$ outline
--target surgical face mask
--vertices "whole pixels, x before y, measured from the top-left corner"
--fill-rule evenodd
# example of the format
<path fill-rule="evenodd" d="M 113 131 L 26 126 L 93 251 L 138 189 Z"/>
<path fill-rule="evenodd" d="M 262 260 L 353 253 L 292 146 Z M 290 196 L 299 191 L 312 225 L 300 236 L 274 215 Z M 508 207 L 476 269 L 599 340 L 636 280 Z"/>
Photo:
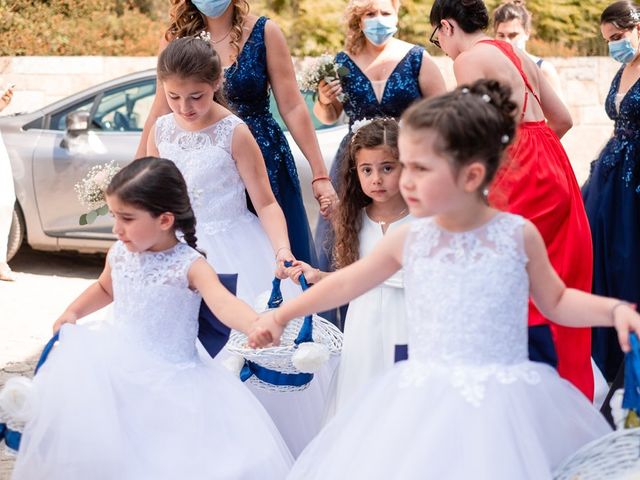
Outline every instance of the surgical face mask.
<path fill-rule="evenodd" d="M 621 63 L 626 64 L 630 62 L 635 57 L 637 53 L 637 49 L 633 47 L 630 41 L 626 37 L 616 41 L 612 41 L 608 43 L 609 51 L 610 56 L 615 60 Z"/>
<path fill-rule="evenodd" d="M 230 4 L 232 0 L 191 0 L 195 7 L 203 14 L 208 17 L 220 17 L 226 10 Z"/>
<path fill-rule="evenodd" d="M 397 32 L 397 16 L 376 16 L 378 17 L 364 19 L 364 24 L 363 33 L 369 41 L 375 45 L 382 45 L 392 36 Z"/>
<path fill-rule="evenodd" d="M 523 51 L 527 50 L 526 49 L 527 37 L 524 35 L 519 35 L 515 40 L 512 45 Z"/>

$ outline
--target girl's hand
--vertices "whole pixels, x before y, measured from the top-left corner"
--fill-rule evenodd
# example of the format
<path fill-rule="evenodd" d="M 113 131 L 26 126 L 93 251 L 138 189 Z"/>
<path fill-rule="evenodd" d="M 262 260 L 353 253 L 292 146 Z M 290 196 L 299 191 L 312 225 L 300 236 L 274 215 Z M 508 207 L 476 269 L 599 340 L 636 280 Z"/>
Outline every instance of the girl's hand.
<path fill-rule="evenodd" d="M 297 284 L 299 284 L 299 278 L 303 273 L 308 283 L 317 283 L 321 279 L 319 270 L 304 262 L 300 261 L 296 261 L 292 266 L 286 269 L 286 272 L 289 278 Z"/>
<path fill-rule="evenodd" d="M 9 87 L 0 98 L 0 111 L 7 107 L 9 103 L 10 103 L 14 93 L 13 91 L 13 87 Z"/>
<path fill-rule="evenodd" d="M 628 352 L 630 349 L 629 335 L 631 331 L 633 331 L 640 336 L 640 316 L 635 309 L 635 305 L 624 302 L 615 304 L 612 310 L 613 324 L 617 332 L 620 345 L 624 352 Z"/>
<path fill-rule="evenodd" d="M 275 273 L 276 277 L 282 280 L 288 278 L 286 271 L 287 267 L 283 264 L 286 262 L 290 262 L 294 263 L 296 260 L 291 251 L 288 247 L 281 247 L 276 253 L 276 259 L 277 265 Z"/>
<path fill-rule="evenodd" d="M 319 203 L 320 213 L 323 217 L 327 218 L 337 206 L 339 200 L 331 181 L 327 179 L 318 179 L 312 183 L 312 188 L 314 196 Z"/>
<path fill-rule="evenodd" d="M 343 92 L 340 80 L 336 79 L 326 83 L 325 79 L 320 81 L 318 87 L 318 101 L 322 106 L 326 106 L 334 102 L 338 97 Z"/>
<path fill-rule="evenodd" d="M 75 313 L 65 312 L 57 319 L 53 326 L 53 333 L 56 334 L 60 329 L 63 324 L 76 324 L 78 317 Z"/>
<path fill-rule="evenodd" d="M 262 348 L 271 345 L 277 346 L 280 342 L 280 338 L 285 327 L 277 323 L 276 319 L 275 310 L 271 310 L 260 315 L 258 319 L 253 325 L 249 334 L 248 343 L 251 348 Z"/>

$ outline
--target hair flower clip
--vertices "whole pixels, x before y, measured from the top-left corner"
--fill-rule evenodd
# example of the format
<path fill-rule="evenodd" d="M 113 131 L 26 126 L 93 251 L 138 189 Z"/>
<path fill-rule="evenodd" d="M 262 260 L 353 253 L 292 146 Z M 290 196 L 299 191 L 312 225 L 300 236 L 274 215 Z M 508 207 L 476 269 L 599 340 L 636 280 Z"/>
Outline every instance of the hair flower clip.
<path fill-rule="evenodd" d="M 364 119 L 354 121 L 351 127 L 351 133 L 354 134 L 361 128 L 371 123 L 372 123 L 373 119 L 372 119 L 362 118 Z"/>
<path fill-rule="evenodd" d="M 630 13 L 630 15 L 631 19 L 635 22 L 640 22 L 640 12 L 639 12 L 636 10 L 632 10 Z"/>
<path fill-rule="evenodd" d="M 194 37 L 209 43 L 211 43 L 211 37 L 209 32 L 205 30 L 204 30 Z"/>
<path fill-rule="evenodd" d="M 486 93 L 481 96 L 481 98 L 482 100 L 487 103 L 491 103 L 491 97 L 487 94 Z"/>
<path fill-rule="evenodd" d="M 469 88 L 465 87 L 461 89 L 461 93 L 463 94 L 467 94 L 471 92 L 470 91 Z"/>

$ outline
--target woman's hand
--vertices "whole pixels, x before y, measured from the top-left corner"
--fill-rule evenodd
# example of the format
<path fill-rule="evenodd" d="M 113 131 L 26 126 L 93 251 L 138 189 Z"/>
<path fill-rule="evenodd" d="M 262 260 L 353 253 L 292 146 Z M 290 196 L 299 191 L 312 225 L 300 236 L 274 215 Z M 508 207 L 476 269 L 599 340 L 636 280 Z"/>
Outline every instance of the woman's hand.
<path fill-rule="evenodd" d="M 288 278 L 288 276 L 286 272 L 287 268 L 285 265 L 285 262 L 289 262 L 293 263 L 297 261 L 296 260 L 291 251 L 289 247 L 281 247 L 276 253 L 276 259 L 277 265 L 275 273 L 276 277 L 282 280 Z"/>
<path fill-rule="evenodd" d="M 332 184 L 329 179 L 320 179 L 312 182 L 312 188 L 314 196 L 318 202 L 320 209 L 320 214 L 327 219 L 335 209 L 339 201 L 338 197 Z"/>
<path fill-rule="evenodd" d="M 329 82 L 322 80 L 319 82 L 318 89 L 318 102 L 323 106 L 327 106 L 337 100 L 338 98 L 343 92 L 340 80 L 336 79 Z"/>
<path fill-rule="evenodd" d="M 60 329 L 62 325 L 67 324 L 76 324 L 78 318 L 77 314 L 70 312 L 65 312 L 57 319 L 53 326 L 53 333 L 56 334 Z"/>
<path fill-rule="evenodd" d="M 249 334 L 248 343 L 251 348 L 262 348 L 271 345 L 277 346 L 280 342 L 280 338 L 284 330 L 284 326 L 280 325 L 276 320 L 276 310 L 270 310 L 260 315 L 257 321 L 253 325 Z"/>
<path fill-rule="evenodd" d="M 630 349 L 629 335 L 633 330 L 638 335 L 640 335 L 640 316 L 635 309 L 635 305 L 625 302 L 619 302 L 612 308 L 613 324 L 617 332 L 620 345 L 624 352 L 628 352 Z"/>

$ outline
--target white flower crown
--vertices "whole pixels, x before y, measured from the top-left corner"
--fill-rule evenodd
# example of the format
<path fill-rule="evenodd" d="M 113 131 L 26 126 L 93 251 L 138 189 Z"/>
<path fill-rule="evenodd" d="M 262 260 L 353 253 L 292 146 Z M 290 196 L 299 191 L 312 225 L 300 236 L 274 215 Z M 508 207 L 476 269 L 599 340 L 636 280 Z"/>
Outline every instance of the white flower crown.
<path fill-rule="evenodd" d="M 354 121 L 351 127 L 351 133 L 354 134 L 360 129 L 363 127 L 372 123 L 373 119 L 370 119 L 365 118 L 358 120 Z"/>

